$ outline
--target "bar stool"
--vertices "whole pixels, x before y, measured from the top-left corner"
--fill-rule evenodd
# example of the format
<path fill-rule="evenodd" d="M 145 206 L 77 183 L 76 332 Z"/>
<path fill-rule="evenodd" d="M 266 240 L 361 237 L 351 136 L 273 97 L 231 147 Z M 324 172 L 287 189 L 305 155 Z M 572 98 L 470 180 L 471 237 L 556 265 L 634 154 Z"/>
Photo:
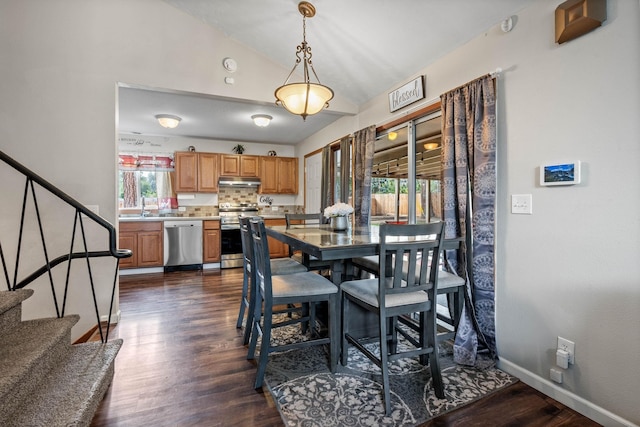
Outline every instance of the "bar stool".
<path fill-rule="evenodd" d="M 239 312 L 236 327 L 241 329 L 245 314 L 245 308 L 247 311 L 247 318 L 243 342 L 245 346 L 249 343 L 254 307 L 254 292 L 252 288 L 255 281 L 255 270 L 252 266 L 254 256 L 253 243 L 250 230 L 250 217 L 239 217 L 243 252 L 243 278 L 242 293 Z M 271 266 L 271 271 L 273 275 L 280 275 L 304 272 L 308 271 L 306 267 L 293 259 L 287 258 L 279 258 L 270 260 Z"/>
<path fill-rule="evenodd" d="M 419 356 L 420 362 L 424 364 L 429 363 L 435 395 L 439 398 L 444 398 L 444 386 L 440 369 L 436 335 L 436 306 L 435 302 L 438 279 L 439 258 L 442 246 L 443 223 L 439 223 L 403 225 L 381 224 L 379 234 L 380 238 L 379 273 L 377 278 L 347 281 L 340 284 L 342 299 L 342 364 L 346 367 L 348 360 L 348 344 L 352 345 L 382 370 L 384 402 L 386 415 L 390 415 L 390 391 L 388 363 L 399 359 Z M 352 304 L 377 315 L 379 320 L 379 353 L 371 350 L 364 345 L 372 339 L 363 339 L 350 334 L 349 327 L 349 311 Z M 417 315 L 417 337 L 398 327 L 398 319 L 403 316 Z M 407 340 L 407 348 L 398 346 L 398 333 Z"/>
<path fill-rule="evenodd" d="M 338 361 L 340 343 L 339 338 L 340 313 L 338 307 L 338 287 L 321 275 L 311 272 L 306 272 L 283 275 L 272 275 L 267 236 L 263 220 L 255 217 L 251 222 L 251 233 L 254 251 L 255 287 L 256 294 L 251 327 L 252 331 L 247 358 L 251 360 L 255 357 L 258 336 L 262 337 L 255 388 L 261 388 L 263 381 L 269 353 L 310 346 L 329 344 L 329 365 L 331 372 L 335 372 Z M 275 306 L 286 306 L 299 304 L 310 307 L 309 311 L 313 314 L 315 303 L 326 302 L 328 309 L 328 336 L 324 337 L 316 330 L 312 315 L 292 318 L 274 324 L 273 314 Z M 271 333 L 274 328 L 308 321 L 311 336 L 309 340 L 279 345 L 271 343 Z"/>
<path fill-rule="evenodd" d="M 446 302 L 446 310 L 443 304 L 437 304 L 437 318 L 445 327 L 447 331 L 438 333 L 438 340 L 443 341 L 454 338 L 460 321 L 464 304 L 464 293 L 466 290 L 466 283 L 464 279 L 456 275 L 440 269 L 438 272 L 438 287 L 436 293 L 439 296 L 443 295 L 444 301 L 437 297 L 437 302 Z M 371 274 L 377 277 L 380 269 L 378 256 L 367 256 L 352 258 L 352 264 L 360 270 Z M 460 243 L 443 243 L 445 249 L 454 249 L 454 245 L 457 247 Z M 406 266 L 403 269 L 406 275 Z"/>

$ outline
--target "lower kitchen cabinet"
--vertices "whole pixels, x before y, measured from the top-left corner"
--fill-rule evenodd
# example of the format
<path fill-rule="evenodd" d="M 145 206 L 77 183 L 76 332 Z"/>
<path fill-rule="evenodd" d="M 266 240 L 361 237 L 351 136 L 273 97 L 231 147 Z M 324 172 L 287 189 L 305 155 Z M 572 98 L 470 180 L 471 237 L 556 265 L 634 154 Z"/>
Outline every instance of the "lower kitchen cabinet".
<path fill-rule="evenodd" d="M 283 258 L 289 256 L 289 246 L 274 238 L 268 237 L 268 241 L 270 256 L 270 258 Z M 264 222 L 266 227 L 275 226 L 285 226 L 286 224 L 285 219 L 265 219 Z"/>
<path fill-rule="evenodd" d="M 220 225 L 220 221 L 216 220 L 205 220 L 203 223 L 203 263 L 221 262 L 221 244 Z"/>
<path fill-rule="evenodd" d="M 130 249 L 133 253 L 132 257 L 120 260 L 119 268 L 158 267 L 163 266 L 163 229 L 162 222 L 158 221 L 150 222 L 121 222 L 119 225 L 119 248 L 124 249 Z"/>

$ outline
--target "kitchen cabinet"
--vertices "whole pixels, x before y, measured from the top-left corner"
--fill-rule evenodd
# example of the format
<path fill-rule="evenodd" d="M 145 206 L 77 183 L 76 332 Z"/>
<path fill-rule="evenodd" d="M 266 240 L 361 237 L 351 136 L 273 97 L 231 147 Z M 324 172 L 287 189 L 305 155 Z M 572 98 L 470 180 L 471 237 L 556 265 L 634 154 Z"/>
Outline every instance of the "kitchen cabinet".
<path fill-rule="evenodd" d="M 220 220 L 205 220 L 203 223 L 203 263 L 221 262 L 221 245 L 220 224 Z"/>
<path fill-rule="evenodd" d="M 198 177 L 197 188 L 199 192 L 218 192 L 219 164 L 219 155 L 216 153 L 198 153 Z"/>
<path fill-rule="evenodd" d="M 271 237 L 268 237 L 268 242 L 269 248 L 270 258 L 283 258 L 289 256 L 289 246 L 280 241 Z M 269 227 L 272 226 L 286 226 L 286 219 L 264 219 L 265 226 Z"/>
<path fill-rule="evenodd" d="M 196 152 L 176 152 L 174 157 L 176 181 L 175 190 L 176 193 L 183 192 L 197 192 L 198 157 Z"/>
<path fill-rule="evenodd" d="M 282 157 L 262 156 L 260 159 L 260 173 L 261 183 L 259 192 L 262 194 L 298 194 L 298 158 Z"/>
<path fill-rule="evenodd" d="M 258 177 L 259 177 L 259 162 L 260 156 L 246 155 L 240 155 L 220 154 L 220 176 Z"/>
<path fill-rule="evenodd" d="M 174 157 L 176 173 L 176 184 L 175 189 L 176 193 L 185 192 L 218 192 L 219 163 L 219 154 L 213 153 L 176 152 Z"/>
<path fill-rule="evenodd" d="M 163 224 L 159 221 L 154 221 L 150 222 L 121 222 L 119 225 L 119 247 L 123 249 L 128 249 L 132 250 L 133 254 L 131 258 L 122 259 L 120 263 L 120 268 L 154 267 L 163 266 Z"/>

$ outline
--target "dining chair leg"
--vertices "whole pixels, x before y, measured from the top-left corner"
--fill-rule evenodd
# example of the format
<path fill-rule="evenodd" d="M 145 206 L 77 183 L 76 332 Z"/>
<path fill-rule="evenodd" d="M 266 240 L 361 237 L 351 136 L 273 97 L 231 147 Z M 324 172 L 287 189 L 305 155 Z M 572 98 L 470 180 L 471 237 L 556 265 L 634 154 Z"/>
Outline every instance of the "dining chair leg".
<path fill-rule="evenodd" d="M 445 397 L 444 390 L 444 385 L 440 368 L 440 364 L 438 347 L 436 333 L 435 315 L 430 313 L 432 321 L 430 321 L 427 313 L 423 312 L 420 317 L 420 323 L 422 324 L 421 333 L 421 341 L 425 343 L 428 346 L 433 348 L 433 350 L 429 355 L 428 359 L 434 390 L 436 395 L 439 399 L 443 399 Z"/>
<path fill-rule="evenodd" d="M 256 301 L 256 291 L 253 289 L 251 289 L 249 295 L 249 302 L 247 312 L 247 317 L 246 321 L 244 334 L 243 339 L 243 345 L 247 345 L 249 342 L 252 334 L 253 328 L 253 322 L 255 317 Z"/>
<path fill-rule="evenodd" d="M 386 415 L 390 415 L 391 410 L 390 399 L 390 390 L 388 366 L 388 356 L 389 352 L 387 336 L 387 324 L 389 319 L 381 318 L 379 322 L 380 344 L 380 357 L 383 386 L 383 391 L 385 410 Z"/>
<path fill-rule="evenodd" d="M 339 296 L 341 303 L 341 308 L 342 316 L 341 314 L 342 326 L 340 336 L 341 365 L 347 366 L 348 362 L 348 342 L 346 337 L 349 332 L 349 301 L 343 293 L 341 290 Z"/>
<path fill-rule="evenodd" d="M 330 341 L 330 369 L 332 373 L 336 372 L 338 363 L 341 345 L 340 334 L 339 330 L 341 322 L 340 323 L 339 295 L 336 293 L 330 297 L 328 313 L 328 330 Z"/>
<path fill-rule="evenodd" d="M 244 319 L 245 309 L 248 304 L 248 279 L 245 271 L 243 279 L 242 292 L 238 317 L 237 321 L 236 328 L 241 328 Z"/>
<path fill-rule="evenodd" d="M 262 339 L 255 384 L 254 388 L 257 389 L 262 387 L 265 372 L 269 354 L 271 331 L 272 329 L 273 315 L 271 307 L 265 307 L 264 314 Z"/>
<path fill-rule="evenodd" d="M 254 306 L 250 337 L 250 339 L 247 357 L 248 360 L 253 360 L 255 357 L 255 351 L 257 346 L 257 342 L 258 336 L 262 335 L 264 330 L 261 326 L 260 323 L 262 316 L 262 303 L 255 300 Z"/>

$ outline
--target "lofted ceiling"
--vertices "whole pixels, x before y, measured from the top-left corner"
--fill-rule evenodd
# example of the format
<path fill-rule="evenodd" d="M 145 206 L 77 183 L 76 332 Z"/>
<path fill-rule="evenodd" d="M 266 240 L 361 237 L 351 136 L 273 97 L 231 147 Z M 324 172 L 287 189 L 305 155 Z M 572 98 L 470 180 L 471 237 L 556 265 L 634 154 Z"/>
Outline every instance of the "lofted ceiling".
<path fill-rule="evenodd" d="M 392 88 L 403 84 L 405 79 L 477 36 L 497 26 L 506 18 L 515 14 L 535 0 L 315 0 L 311 0 L 317 11 L 316 16 L 307 20 L 307 40 L 312 49 L 314 66 L 321 82 L 357 106 Z M 341 117 L 338 112 L 324 111 L 303 121 L 273 104 L 253 103 L 203 95 L 150 90 L 145 88 L 121 87 L 119 103 L 120 111 L 119 123 L 121 132 L 171 136 L 188 136 L 237 141 L 296 144 Z M 294 66 L 296 46 L 302 41 L 302 18 L 297 8 L 298 0 L 163 0 L 168 4 L 207 23 L 225 34 L 288 69 Z M 160 128 L 153 118 L 160 107 L 185 118 L 179 127 L 170 131 Z M 246 118 L 257 112 L 272 115 L 274 119 L 268 128 L 259 128 Z"/>

